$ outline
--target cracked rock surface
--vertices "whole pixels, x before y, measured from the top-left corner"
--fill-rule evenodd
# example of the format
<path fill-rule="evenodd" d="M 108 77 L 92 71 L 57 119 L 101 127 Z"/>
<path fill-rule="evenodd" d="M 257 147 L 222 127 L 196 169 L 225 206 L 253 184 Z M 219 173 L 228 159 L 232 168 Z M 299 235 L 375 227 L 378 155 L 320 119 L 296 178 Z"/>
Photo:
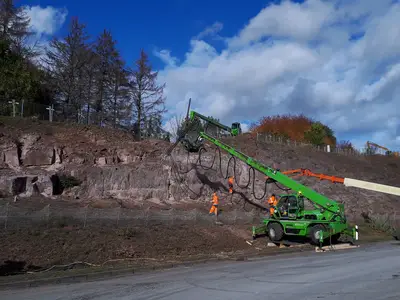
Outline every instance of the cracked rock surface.
<path fill-rule="evenodd" d="M 0 122 L 0 197 L 41 195 L 45 197 L 52 197 L 61 195 L 75 199 L 115 199 L 136 204 L 150 201 L 171 205 L 182 202 L 209 202 L 212 189 L 218 189 L 223 195 L 228 191 L 227 183 L 223 176 L 233 175 L 233 164 L 226 170 L 229 157 L 223 154 L 221 161 L 222 173 L 214 171 L 219 168 L 218 156 L 214 163 L 214 170 L 206 170 L 198 166 L 198 154 L 188 154 L 178 146 L 172 154 L 175 165 L 163 155 L 170 144 L 164 141 L 154 140 L 134 141 L 130 133 L 109 129 L 73 124 L 61 124 L 17 119 L 9 122 Z M 308 168 L 314 172 L 369 181 L 391 185 L 400 186 L 399 159 L 380 156 L 350 156 L 320 152 L 304 147 L 265 143 L 257 143 L 249 134 L 224 141 L 267 165 L 273 165 L 282 170 Z M 345 204 L 348 217 L 359 217 L 361 213 L 392 214 L 400 211 L 400 200 L 395 196 L 347 187 L 314 178 L 298 178 L 300 182 L 333 199 Z M 252 196 L 252 188 L 240 189 L 236 187 L 235 204 L 240 205 L 247 199 L 262 205 L 264 200 L 255 200 Z M 236 162 L 236 176 L 242 186 L 248 182 L 248 167 L 242 163 Z M 60 188 L 61 176 L 72 176 L 80 181 L 79 186 Z M 255 184 L 255 192 L 258 198 L 264 193 L 264 175 L 257 174 Z M 202 164 L 209 167 L 213 161 L 214 150 L 208 147 L 208 151 L 202 156 Z M 267 193 L 286 193 L 276 185 L 268 185 Z"/>

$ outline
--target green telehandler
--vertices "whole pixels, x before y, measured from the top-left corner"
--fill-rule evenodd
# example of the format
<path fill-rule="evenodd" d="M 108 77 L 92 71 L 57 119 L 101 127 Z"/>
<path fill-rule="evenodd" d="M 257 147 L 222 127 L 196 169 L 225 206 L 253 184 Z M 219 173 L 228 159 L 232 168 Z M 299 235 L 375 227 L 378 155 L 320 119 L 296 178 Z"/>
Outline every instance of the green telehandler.
<path fill-rule="evenodd" d="M 221 124 L 202 115 L 194 111 L 190 111 L 189 119 L 187 120 L 184 128 L 178 138 L 177 142 L 181 142 L 190 151 L 198 151 L 202 146 L 205 141 L 207 141 L 245 163 L 250 167 L 267 176 L 269 182 L 276 182 L 295 192 L 278 196 L 279 201 L 271 217 L 263 219 L 261 226 L 253 226 L 252 233 L 253 238 L 266 234 L 272 241 L 276 242 L 280 241 L 286 236 L 295 236 L 305 238 L 310 238 L 313 244 L 320 244 L 328 240 L 335 242 L 342 234 L 347 235 L 356 240 L 358 239 L 357 226 L 351 227 L 347 222 L 345 214 L 344 205 L 330 199 L 303 185 L 287 176 L 276 169 L 269 167 L 226 144 L 214 137 L 208 134 L 204 129 L 208 126 L 201 126 L 201 130 L 198 130 L 199 126 L 197 126 L 201 120 L 206 123 L 211 123 L 219 129 L 227 132 L 232 136 L 236 136 L 242 133 L 240 123 L 233 123 L 231 127 Z M 305 209 L 305 201 L 309 200 L 315 208 L 310 210 Z M 167 152 L 171 153 L 172 148 Z"/>

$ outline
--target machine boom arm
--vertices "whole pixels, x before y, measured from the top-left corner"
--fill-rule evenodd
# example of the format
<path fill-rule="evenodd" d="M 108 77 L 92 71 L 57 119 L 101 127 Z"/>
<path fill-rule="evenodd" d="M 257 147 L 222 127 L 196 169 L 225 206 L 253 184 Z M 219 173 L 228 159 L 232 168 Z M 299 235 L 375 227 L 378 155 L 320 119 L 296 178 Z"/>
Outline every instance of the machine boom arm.
<path fill-rule="evenodd" d="M 194 111 L 191 111 L 190 114 L 190 119 L 195 119 L 193 118 L 197 117 L 204 120 L 205 121 L 214 125 L 217 127 L 230 132 L 231 130 L 231 128 L 216 121 L 203 115 L 198 113 Z"/>
<path fill-rule="evenodd" d="M 390 194 L 400 196 L 400 189 L 399 187 L 389 186 L 387 185 L 370 182 L 359 180 L 348 178 L 344 178 L 344 184 L 345 186 L 356 187 L 369 190 L 374 191 Z"/>
<path fill-rule="evenodd" d="M 299 192 L 304 196 L 314 203 L 321 207 L 334 213 L 340 213 L 341 211 L 340 207 L 338 203 L 291 179 L 291 178 L 276 170 L 270 167 L 266 166 L 250 157 L 236 150 L 230 146 L 223 143 L 217 139 L 201 131 L 200 136 L 205 139 L 237 158 L 244 162 L 248 165 L 252 167 L 256 170 L 264 174 L 294 191 Z"/>
<path fill-rule="evenodd" d="M 334 183 L 340 183 L 350 187 L 355 187 L 369 190 L 379 192 L 400 196 L 400 188 L 392 186 L 365 181 L 349 178 L 345 178 L 334 176 L 322 174 L 313 173 L 313 172 L 307 169 L 296 169 L 294 170 L 283 171 L 282 173 L 287 175 L 296 174 L 295 176 L 306 176 L 318 178 L 321 180 L 328 180 Z"/>
<path fill-rule="evenodd" d="M 320 207 L 335 214 L 343 213 L 342 206 L 335 201 L 328 198 L 305 186 L 292 179 L 279 171 L 267 166 L 244 154 L 236 150 L 232 147 L 211 136 L 204 132 L 200 132 L 200 136 L 220 148 L 237 158 L 256 170 L 262 173 L 290 189 L 301 194 Z M 193 120 L 197 117 L 213 124 L 218 127 L 225 130 L 230 131 L 229 127 L 214 121 L 194 111 L 190 111 L 190 119 Z"/>

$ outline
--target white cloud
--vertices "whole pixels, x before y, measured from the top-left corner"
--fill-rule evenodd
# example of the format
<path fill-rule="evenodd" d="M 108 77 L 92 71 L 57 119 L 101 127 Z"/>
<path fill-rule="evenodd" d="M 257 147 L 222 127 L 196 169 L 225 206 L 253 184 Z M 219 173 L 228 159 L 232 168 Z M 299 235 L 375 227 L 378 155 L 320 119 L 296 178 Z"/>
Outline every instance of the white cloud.
<path fill-rule="evenodd" d="M 241 123 L 241 128 L 243 133 L 248 132 L 250 128 L 249 124 L 245 123 Z"/>
<path fill-rule="evenodd" d="M 201 32 L 196 36 L 197 41 L 206 37 L 210 37 L 218 39 L 222 38 L 218 36 L 218 34 L 223 28 L 223 24 L 220 22 L 216 22 L 210 26 L 207 27 Z"/>
<path fill-rule="evenodd" d="M 332 3 L 324 2 L 317 0 L 309 0 L 302 4 L 292 2 L 285 0 L 279 5 L 273 4 L 265 8 L 256 16 L 241 30 L 239 34 L 230 41 L 232 46 L 242 46 L 247 45 L 252 42 L 257 42 L 263 38 L 270 36 L 275 37 L 287 37 L 302 40 L 308 40 L 314 38 L 319 33 L 321 28 L 327 23 L 334 20 L 333 16 L 334 8 Z"/>
<path fill-rule="evenodd" d="M 48 45 L 51 38 L 63 25 L 65 23 L 68 12 L 66 8 L 57 8 L 50 6 L 43 7 L 39 6 L 24 6 L 24 9 L 27 15 L 30 19 L 30 28 L 34 35 L 27 40 L 27 44 L 35 46 L 36 50 L 39 50 L 39 55 L 34 58 L 35 63 L 39 64 L 43 64 L 42 58 Z"/>
<path fill-rule="evenodd" d="M 232 37 L 226 39 L 225 49 L 218 50 L 209 42 L 197 38 L 190 41 L 190 48 L 180 63 L 166 50 L 158 53 L 165 56 L 166 68 L 159 73 L 160 80 L 167 83 L 167 101 L 171 114 L 181 114 L 185 112 L 185 101 L 192 97 L 192 108 L 220 119 L 224 123 L 229 124 L 235 121 L 256 120 L 263 116 L 280 113 L 302 113 L 322 121 L 332 127 L 339 137 L 352 137 L 353 142 L 360 145 L 371 139 L 388 147 L 399 147 L 400 123 L 400 42 L 400 3 L 395 3 L 391 0 L 338 0 L 332 1 L 308 0 L 301 4 L 288 1 L 268 6 L 263 9 Z"/>
<path fill-rule="evenodd" d="M 171 56 L 170 52 L 171 51 L 163 49 L 165 50 L 157 51 L 153 51 L 153 54 L 157 57 L 168 66 L 171 67 L 175 67 L 178 62 L 178 59 Z"/>
<path fill-rule="evenodd" d="M 60 9 L 50 6 L 45 7 L 35 6 L 26 6 L 25 10 L 31 21 L 31 27 L 34 32 L 40 36 L 45 35 L 50 35 L 54 34 L 57 30 L 61 28 L 65 21 L 68 13 L 65 8 Z"/>

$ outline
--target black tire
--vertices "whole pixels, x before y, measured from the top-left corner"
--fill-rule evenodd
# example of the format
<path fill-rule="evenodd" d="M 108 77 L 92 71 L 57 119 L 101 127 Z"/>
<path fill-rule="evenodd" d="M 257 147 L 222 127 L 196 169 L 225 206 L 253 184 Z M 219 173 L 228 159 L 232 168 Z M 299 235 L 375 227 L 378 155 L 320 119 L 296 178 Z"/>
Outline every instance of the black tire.
<path fill-rule="evenodd" d="M 268 235 L 271 241 L 276 242 L 281 241 L 283 237 L 284 233 L 282 226 L 278 223 L 272 222 L 274 223 L 269 223 L 267 227 Z"/>
<path fill-rule="evenodd" d="M 310 237 L 312 244 L 317 245 L 321 244 L 320 243 L 319 236 L 320 238 L 319 233 L 321 231 L 325 231 L 325 226 L 324 226 L 321 224 L 317 224 L 313 226 L 312 225 L 310 232 Z"/>

